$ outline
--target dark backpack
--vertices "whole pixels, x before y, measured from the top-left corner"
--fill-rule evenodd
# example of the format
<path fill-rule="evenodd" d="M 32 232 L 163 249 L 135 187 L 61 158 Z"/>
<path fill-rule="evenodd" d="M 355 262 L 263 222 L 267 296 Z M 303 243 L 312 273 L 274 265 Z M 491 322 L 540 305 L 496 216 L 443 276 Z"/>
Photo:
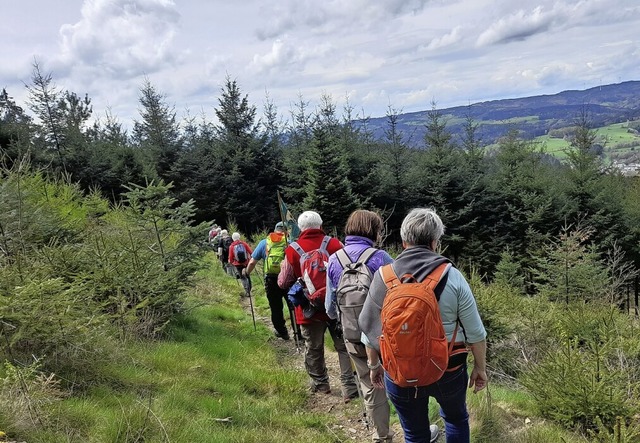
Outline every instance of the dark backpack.
<path fill-rule="evenodd" d="M 353 262 L 344 249 L 337 251 L 336 256 L 343 269 L 336 291 L 337 306 L 341 315 L 341 320 L 344 338 L 350 342 L 355 343 L 360 343 L 361 331 L 358 325 L 358 318 L 362 310 L 363 305 L 367 296 L 373 276 L 366 263 L 378 250 L 374 248 L 368 248 L 361 253 L 357 261 Z"/>
<path fill-rule="evenodd" d="M 300 255 L 300 261 L 301 279 L 305 288 L 305 295 L 309 301 L 311 306 L 316 310 L 324 310 L 324 303 L 326 292 L 326 275 L 328 259 L 329 255 L 327 250 L 327 246 L 332 237 L 325 236 L 319 248 L 308 251 L 304 251 L 297 242 L 291 244 L 292 248 Z"/>
<path fill-rule="evenodd" d="M 244 263 L 247 259 L 247 252 L 245 246 L 240 242 L 239 242 L 235 245 L 234 246 L 233 253 L 236 261 L 240 263 Z"/>
<path fill-rule="evenodd" d="M 220 245 L 222 248 L 223 255 L 225 258 L 228 257 L 230 247 L 233 241 L 231 237 L 230 236 L 221 238 Z"/>

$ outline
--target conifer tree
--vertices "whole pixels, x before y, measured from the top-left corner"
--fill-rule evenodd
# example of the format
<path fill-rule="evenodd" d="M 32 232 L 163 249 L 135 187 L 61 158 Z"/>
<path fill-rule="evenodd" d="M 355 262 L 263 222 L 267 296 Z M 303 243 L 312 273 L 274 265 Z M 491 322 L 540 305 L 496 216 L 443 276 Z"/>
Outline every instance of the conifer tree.
<path fill-rule="evenodd" d="M 283 184 L 282 182 L 283 193 L 287 200 L 291 204 L 291 208 L 296 214 L 304 209 L 302 203 L 305 197 L 306 169 L 307 165 L 304 159 L 309 157 L 309 151 L 312 138 L 312 116 L 309 110 L 310 103 L 304 99 L 302 95 L 298 95 L 298 100 L 294 103 L 290 112 L 291 116 L 291 121 L 286 136 L 286 143 L 283 152 Z"/>
<path fill-rule="evenodd" d="M 62 138 L 62 126 L 61 111 L 58 105 L 61 93 L 55 85 L 51 74 L 46 74 L 42 73 L 38 62 L 34 60 L 31 82 L 27 87 L 29 94 L 29 99 L 28 103 L 30 108 L 38 119 L 39 123 L 36 127 L 39 148 L 43 154 L 44 161 L 54 161 L 56 167 L 66 171 L 66 150 Z M 54 153 L 50 160 L 47 158 L 49 153 Z"/>
<path fill-rule="evenodd" d="M 307 182 L 305 188 L 306 195 L 303 202 L 305 210 L 315 210 L 322 216 L 325 230 L 341 229 L 352 211 L 359 206 L 353 193 L 349 179 L 349 167 L 346 157 L 330 134 L 331 129 L 319 121 L 313 128 L 313 136 L 306 165 L 306 174 Z"/>
<path fill-rule="evenodd" d="M 447 235 L 445 239 L 448 255 L 455 259 L 459 257 L 473 222 L 471 212 L 473 199 L 471 182 L 467 182 L 469 175 L 460 149 L 457 148 L 452 139 L 452 135 L 446 127 L 447 121 L 436 108 L 435 103 L 432 103 L 432 108 L 428 115 L 425 138 L 425 150 L 420 153 L 414 166 L 412 174 L 413 178 L 412 194 L 417 204 L 434 207 L 439 213 L 447 227 Z"/>
<path fill-rule="evenodd" d="M 139 110 L 141 120 L 134 121 L 133 134 L 133 141 L 143 152 L 148 161 L 146 173 L 153 177 L 158 177 L 167 181 L 173 181 L 174 178 L 171 173 L 171 169 L 179 157 L 182 146 L 182 142 L 179 125 L 176 119 L 175 109 L 166 103 L 166 96 L 159 91 L 151 84 L 150 80 L 146 77 L 140 90 L 139 101 L 141 106 Z"/>
<path fill-rule="evenodd" d="M 11 169 L 14 163 L 19 162 L 23 158 L 29 154 L 32 136 L 32 132 L 31 128 L 32 120 L 21 107 L 17 105 L 13 98 L 8 93 L 4 87 L 0 93 L 0 164 L 4 165 L 7 169 Z"/>
<path fill-rule="evenodd" d="M 256 107 L 249 103 L 248 96 L 242 94 L 236 81 L 227 76 L 215 113 L 220 123 L 216 127 L 216 136 L 222 148 L 221 156 L 225 180 L 224 190 L 227 198 L 225 205 L 228 217 L 234 220 L 243 232 L 251 232 L 259 226 L 271 225 L 273 221 L 278 219 L 277 189 L 281 181 L 277 166 L 278 157 L 275 145 L 268 143 L 267 137 L 259 132 L 259 126 L 256 120 Z"/>

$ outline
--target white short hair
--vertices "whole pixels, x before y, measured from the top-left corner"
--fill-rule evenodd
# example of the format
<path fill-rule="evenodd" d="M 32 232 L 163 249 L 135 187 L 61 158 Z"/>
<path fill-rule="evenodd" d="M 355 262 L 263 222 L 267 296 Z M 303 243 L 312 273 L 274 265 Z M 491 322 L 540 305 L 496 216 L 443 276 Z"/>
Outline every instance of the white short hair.
<path fill-rule="evenodd" d="M 413 208 L 403 220 L 400 231 L 401 239 L 406 243 L 410 245 L 421 245 L 431 247 L 433 241 L 438 242 L 444 233 L 444 226 L 442 221 L 433 208 Z"/>
<path fill-rule="evenodd" d="M 232 240 L 235 241 L 239 240 L 241 237 L 241 236 L 238 232 L 234 232 L 232 235 Z"/>
<path fill-rule="evenodd" d="M 298 225 L 301 231 L 304 231 L 308 229 L 320 229 L 322 226 L 322 219 L 320 215 L 316 212 L 312 211 L 306 211 L 301 213 L 298 219 Z"/>
<path fill-rule="evenodd" d="M 220 234 L 224 236 L 224 235 L 228 235 L 228 231 L 225 229 L 224 229 L 220 231 Z"/>

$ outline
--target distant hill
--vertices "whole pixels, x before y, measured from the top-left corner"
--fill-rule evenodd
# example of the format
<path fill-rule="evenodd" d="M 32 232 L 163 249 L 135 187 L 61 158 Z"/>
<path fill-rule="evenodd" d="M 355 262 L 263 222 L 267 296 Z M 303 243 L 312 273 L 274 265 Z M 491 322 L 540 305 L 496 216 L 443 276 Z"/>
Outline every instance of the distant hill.
<path fill-rule="evenodd" d="M 604 85 L 584 90 L 570 90 L 551 95 L 544 95 L 513 99 L 494 100 L 475 104 L 438 110 L 447 121 L 447 129 L 457 137 L 461 136 L 466 116 L 470 115 L 479 125 L 478 135 L 484 145 L 491 144 L 512 129 L 517 129 L 526 140 L 546 134 L 551 129 L 557 129 L 573 125 L 584 108 L 594 128 L 636 119 L 640 119 L 640 81 L 629 81 L 617 84 Z M 423 146 L 428 110 L 398 115 L 398 128 L 403 134 L 405 142 L 412 146 Z M 368 128 L 373 131 L 375 137 L 381 139 L 385 137 L 384 132 L 387 127 L 387 117 L 369 119 L 367 123 Z"/>

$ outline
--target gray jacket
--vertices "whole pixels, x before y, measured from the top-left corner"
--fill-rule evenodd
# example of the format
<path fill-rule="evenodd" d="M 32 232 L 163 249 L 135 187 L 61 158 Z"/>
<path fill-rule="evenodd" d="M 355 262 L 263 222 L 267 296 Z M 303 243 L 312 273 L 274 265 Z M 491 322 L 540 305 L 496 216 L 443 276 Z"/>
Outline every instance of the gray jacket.
<path fill-rule="evenodd" d="M 462 275 L 455 267 L 451 266 L 447 272 L 447 281 L 439 300 L 440 311 L 445 331 L 449 340 L 451 340 L 457 319 L 461 323 L 457 334 L 456 342 L 466 341 L 470 343 L 480 342 L 486 338 L 486 332 L 479 315 L 474 297 L 468 284 Z M 364 336 L 362 341 L 379 351 L 378 338 L 382 331 L 380 319 L 380 313 L 387 290 L 379 270 L 375 274 L 362 311 L 359 318 L 359 324 Z M 397 275 L 411 274 L 418 282 L 423 281 L 437 266 L 450 260 L 423 246 L 415 246 L 404 250 L 397 258 L 392 266 Z"/>

